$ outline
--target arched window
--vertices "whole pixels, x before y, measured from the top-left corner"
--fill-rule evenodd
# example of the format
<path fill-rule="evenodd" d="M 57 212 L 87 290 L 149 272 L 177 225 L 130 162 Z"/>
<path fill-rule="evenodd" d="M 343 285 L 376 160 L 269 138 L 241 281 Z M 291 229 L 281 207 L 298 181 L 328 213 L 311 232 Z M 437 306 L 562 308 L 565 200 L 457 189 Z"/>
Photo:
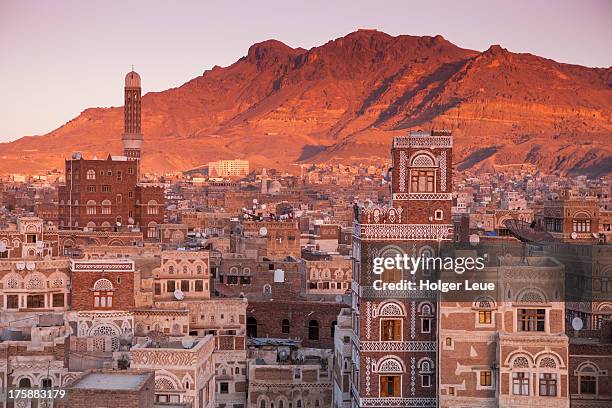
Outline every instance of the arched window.
<path fill-rule="evenodd" d="M 251 316 L 247 318 L 246 326 L 247 330 L 247 336 L 252 337 L 257 337 L 257 320 L 253 317 Z"/>
<path fill-rule="evenodd" d="M 310 320 L 308 327 L 308 332 L 309 340 L 319 340 L 319 322 L 315 320 Z"/>
<path fill-rule="evenodd" d="M 91 230 L 93 230 L 97 227 L 96 226 L 95 222 L 91 221 L 87 223 L 86 227 Z"/>
<path fill-rule="evenodd" d="M 31 388 L 31 382 L 29 378 L 25 377 L 19 381 L 19 388 Z"/>
<path fill-rule="evenodd" d="M 103 200 L 102 205 L 102 214 L 105 215 L 110 215 L 111 213 L 111 201 L 109 200 Z"/>
<path fill-rule="evenodd" d="M 88 200 L 86 206 L 86 211 L 87 215 L 95 215 L 96 213 L 96 202 L 93 200 Z"/>
<path fill-rule="evenodd" d="M 158 213 L 158 205 L 156 201 L 154 200 L 149 200 L 147 206 L 147 214 L 150 215 L 157 215 Z"/>
<path fill-rule="evenodd" d="M 589 362 L 585 362 L 580 365 L 576 371 L 578 376 L 579 388 L 579 394 L 592 395 L 598 394 L 598 383 L 599 369 L 593 364 Z"/>
<path fill-rule="evenodd" d="M 93 290 L 94 290 L 94 308 L 111 308 L 114 288 L 111 282 L 107 279 L 100 279 L 95 282 Z"/>
<path fill-rule="evenodd" d="M 290 333 L 290 321 L 287 319 L 283 319 L 281 325 L 282 333 L 286 334 Z"/>
<path fill-rule="evenodd" d="M 96 174 L 94 170 L 93 169 L 89 169 L 87 172 L 86 179 L 89 180 L 95 180 L 96 176 Z"/>
<path fill-rule="evenodd" d="M 380 377 L 380 388 L 379 386 L 380 397 L 397 397 L 401 396 L 401 374 L 404 370 L 400 361 L 394 358 L 385 358 L 380 362 L 376 368 L 377 372 L 381 373 Z"/>
<path fill-rule="evenodd" d="M 591 233 L 591 220 L 589 214 L 585 212 L 579 212 L 574 215 L 572 223 L 572 232 L 583 233 Z"/>

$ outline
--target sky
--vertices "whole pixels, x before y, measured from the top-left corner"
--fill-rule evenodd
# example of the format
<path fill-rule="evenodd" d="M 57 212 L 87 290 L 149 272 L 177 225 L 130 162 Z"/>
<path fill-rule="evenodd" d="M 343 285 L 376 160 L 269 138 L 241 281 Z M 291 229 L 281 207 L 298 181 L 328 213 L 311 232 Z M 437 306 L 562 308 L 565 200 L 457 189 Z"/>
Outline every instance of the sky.
<path fill-rule="evenodd" d="M 361 28 L 374 28 L 392 35 L 441 35 L 460 47 L 483 51 L 493 44 L 499 44 L 513 52 L 527 52 L 563 62 L 595 67 L 612 66 L 612 0 L 503 1 L 457 0 L 442 1 L 384 0 L 369 1 L 351 0 L 266 1 L 220 1 L 114 1 L 94 2 L 75 0 L 34 1 L 28 0 L 0 0 L 0 143 L 28 135 L 44 134 L 62 125 L 89 107 L 121 106 L 123 102 L 123 78 L 133 65 L 142 76 L 143 92 L 158 91 L 179 86 L 216 65 L 227 66 L 246 54 L 251 44 L 273 38 L 295 47 L 312 48 Z"/>

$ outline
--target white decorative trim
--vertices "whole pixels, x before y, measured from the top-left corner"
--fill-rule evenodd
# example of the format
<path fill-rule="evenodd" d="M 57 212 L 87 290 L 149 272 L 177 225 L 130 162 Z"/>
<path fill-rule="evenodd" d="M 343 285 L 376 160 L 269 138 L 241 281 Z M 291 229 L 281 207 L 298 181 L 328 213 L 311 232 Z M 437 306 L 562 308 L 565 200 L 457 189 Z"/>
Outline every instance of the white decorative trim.
<path fill-rule="evenodd" d="M 452 239 L 452 230 L 453 226 L 450 224 L 359 224 L 359 234 L 357 237 L 363 240 L 418 240 L 416 241 L 429 240 L 436 241 L 438 240 L 447 241 Z"/>
<path fill-rule="evenodd" d="M 415 367 L 416 363 L 416 359 L 415 357 L 411 357 L 411 395 L 414 396 L 416 392 L 416 375 L 415 371 L 416 371 Z"/>
<path fill-rule="evenodd" d="M 371 389 L 371 358 L 366 356 L 365 359 L 366 366 L 366 370 L 365 387 L 366 395 L 370 395 Z"/>
<path fill-rule="evenodd" d="M 399 191 L 404 192 L 406 189 L 406 185 L 407 185 L 406 181 L 407 161 L 407 157 L 405 151 L 401 150 L 403 151 L 400 151 L 399 176 Z"/>
<path fill-rule="evenodd" d="M 440 181 L 441 191 L 446 191 L 447 183 L 447 179 L 446 181 L 447 175 L 447 159 L 446 150 L 442 151 L 438 159 L 439 160 L 440 174 Z"/>
<path fill-rule="evenodd" d="M 423 200 L 427 201 L 432 200 L 452 200 L 452 193 L 394 193 L 392 198 L 394 201 L 403 200 L 421 201 Z"/>
<path fill-rule="evenodd" d="M 374 351 L 387 352 L 436 352 L 436 341 L 362 341 L 358 350 L 368 352 Z"/>
<path fill-rule="evenodd" d="M 359 406 L 363 408 L 372 407 L 393 407 L 402 408 L 413 407 L 422 408 L 436 407 L 436 398 L 411 398 L 389 397 L 381 397 L 377 398 L 359 398 Z"/>
<path fill-rule="evenodd" d="M 411 338 L 413 339 L 415 338 L 416 330 L 416 302 L 412 300 L 411 305 Z"/>
<path fill-rule="evenodd" d="M 372 305 L 370 301 L 366 302 L 366 338 L 369 340 L 371 337 L 371 325 Z"/>
<path fill-rule="evenodd" d="M 421 136 L 412 135 L 408 136 L 400 136 L 394 137 L 393 144 L 393 148 L 427 148 L 431 149 L 436 148 L 452 148 L 453 142 L 452 136 Z"/>

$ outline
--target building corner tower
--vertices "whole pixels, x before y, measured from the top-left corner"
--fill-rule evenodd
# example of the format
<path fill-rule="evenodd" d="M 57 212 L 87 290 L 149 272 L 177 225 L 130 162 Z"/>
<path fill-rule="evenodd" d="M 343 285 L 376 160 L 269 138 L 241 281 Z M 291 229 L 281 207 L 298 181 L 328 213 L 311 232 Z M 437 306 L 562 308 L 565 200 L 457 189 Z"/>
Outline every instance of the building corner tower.
<path fill-rule="evenodd" d="M 137 162 L 136 171 L 138 181 L 141 176 L 140 167 L 141 153 L 141 149 L 143 142 L 143 135 L 141 129 L 141 79 L 139 74 L 132 70 L 131 72 L 127 73 L 125 78 L 124 99 L 124 132 L 122 137 L 123 149 L 123 154 L 129 159 Z"/>

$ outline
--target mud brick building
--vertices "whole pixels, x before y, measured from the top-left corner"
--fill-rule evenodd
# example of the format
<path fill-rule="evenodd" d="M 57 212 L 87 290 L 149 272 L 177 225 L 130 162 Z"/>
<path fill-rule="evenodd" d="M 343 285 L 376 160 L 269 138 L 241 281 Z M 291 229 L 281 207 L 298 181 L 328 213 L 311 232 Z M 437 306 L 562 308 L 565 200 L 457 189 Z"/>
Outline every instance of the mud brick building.
<path fill-rule="evenodd" d="M 20 217 L 17 221 L 17 225 L 15 230 L 9 229 L 0 229 L 0 260 L 7 259 L 26 259 L 39 258 L 45 256 L 57 256 L 59 251 L 58 246 L 58 235 L 56 231 L 48 226 L 41 218 L 35 217 Z"/>
<path fill-rule="evenodd" d="M 105 160 L 87 160 L 79 153 L 75 153 L 71 159 L 65 161 L 66 184 L 58 189 L 59 210 L 58 208 L 59 227 L 63 229 L 114 230 L 123 226 L 138 227 L 142 230 L 144 237 L 149 240 L 158 240 L 158 225 L 163 223 L 165 206 L 164 189 L 162 185 L 141 182 L 140 170 L 141 148 L 143 141 L 141 130 L 141 98 L 140 76 L 132 71 L 126 75 L 125 83 L 124 132 L 122 139 L 124 148 L 122 156 L 113 156 L 109 154 Z"/>
<path fill-rule="evenodd" d="M 571 397 L 571 408 L 602 408 L 612 406 L 612 320 L 607 320 L 600 330 L 596 330 L 573 333 L 577 336 L 570 338 L 569 353 L 569 390 Z"/>
<path fill-rule="evenodd" d="M 113 408 L 117 407 L 128 408 L 154 408 L 154 372 L 130 370 L 126 371 L 100 371 L 89 371 L 72 383 L 67 389 L 67 398 L 54 402 L 54 406 L 58 408 L 87 408 L 96 407 Z"/>
<path fill-rule="evenodd" d="M 125 259 L 98 259 L 96 260 L 70 260 L 70 265 L 72 280 L 72 310 L 76 311 L 111 310 L 125 310 L 135 307 L 135 291 L 136 273 L 134 261 Z"/>
<path fill-rule="evenodd" d="M 402 270 L 389 270 L 381 275 L 375 275 L 372 270 L 372 257 L 392 257 L 405 254 L 415 257 L 437 256 L 441 244 L 453 240 L 453 227 L 451 221 L 452 191 L 452 135 L 447 131 L 415 132 L 393 139 L 392 160 L 391 204 L 387 206 L 368 206 L 354 209 L 352 311 L 353 316 L 352 353 L 354 362 L 351 381 L 352 407 L 434 407 L 437 403 L 437 346 L 436 341 L 437 319 L 437 307 L 435 294 L 415 291 L 374 290 L 373 283 L 376 279 L 388 283 L 428 276 L 432 271 L 421 270 L 412 275 Z"/>

